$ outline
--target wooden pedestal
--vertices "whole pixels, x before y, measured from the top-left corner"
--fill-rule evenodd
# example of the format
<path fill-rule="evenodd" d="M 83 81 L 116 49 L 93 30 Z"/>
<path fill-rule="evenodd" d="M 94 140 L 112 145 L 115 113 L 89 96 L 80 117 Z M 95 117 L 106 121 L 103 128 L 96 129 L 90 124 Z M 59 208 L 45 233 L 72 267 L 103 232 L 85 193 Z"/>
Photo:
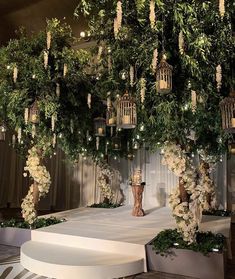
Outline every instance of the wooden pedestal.
<path fill-rule="evenodd" d="M 142 185 L 132 185 L 132 191 L 134 198 L 134 207 L 132 213 L 132 215 L 137 217 L 141 217 L 145 215 L 144 210 L 142 208 L 142 202 L 144 186 Z"/>

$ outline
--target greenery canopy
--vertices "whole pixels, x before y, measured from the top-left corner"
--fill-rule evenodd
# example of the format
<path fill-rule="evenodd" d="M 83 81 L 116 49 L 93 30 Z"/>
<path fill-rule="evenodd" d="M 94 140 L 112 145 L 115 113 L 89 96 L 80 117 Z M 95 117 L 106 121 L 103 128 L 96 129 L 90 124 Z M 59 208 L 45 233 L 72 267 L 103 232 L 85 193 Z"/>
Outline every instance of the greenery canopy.
<path fill-rule="evenodd" d="M 21 29 L 18 39 L 11 40 L 6 47 L 0 48 L 0 119 L 5 121 L 12 131 L 17 131 L 21 126 L 23 138 L 15 147 L 25 150 L 28 146 L 36 143 L 47 151 L 53 152 L 52 140 L 55 133 L 59 145 L 74 159 L 79 153 L 84 155 L 89 154 L 103 159 L 105 153 L 112 155 L 123 155 L 131 152 L 133 142 L 137 142 L 141 145 L 145 144 L 155 148 L 169 141 L 178 143 L 191 153 L 201 148 L 211 155 L 218 155 L 224 152 L 228 135 L 224 134 L 221 127 L 221 119 L 219 111 L 219 103 L 223 97 L 227 95 L 234 84 L 232 76 L 232 62 L 234 58 L 234 40 L 232 36 L 232 20 L 235 8 L 232 0 L 226 2 L 226 11 L 223 17 L 219 14 L 218 2 L 214 1 L 169 1 L 155 0 L 155 24 L 151 27 L 149 20 L 149 0 L 122 1 L 122 25 L 116 38 L 113 31 L 114 20 L 117 15 L 117 1 L 109 0 L 90 1 L 82 0 L 74 14 L 79 17 L 81 12 L 87 16 L 90 35 L 98 44 L 94 49 L 76 51 L 73 47 L 77 41 L 72 35 L 71 28 L 55 19 L 47 22 L 46 31 L 27 38 Z M 109 129 L 105 140 L 101 140 L 99 150 L 96 150 L 93 119 L 98 116 L 105 116 L 106 110 L 105 101 L 108 91 L 114 103 L 117 95 L 121 96 L 127 90 L 136 98 L 138 122 L 136 129 L 117 131 L 122 140 L 122 151 L 113 151 L 110 145 L 112 134 Z M 156 76 L 152 70 L 151 65 L 155 48 L 157 49 L 159 62 L 163 52 L 166 53 L 168 63 L 173 66 L 173 87 L 171 94 L 163 95 L 156 92 Z M 32 123 L 25 124 L 24 110 L 37 100 L 40 112 L 40 121 L 36 128 L 37 136 L 31 137 Z M 217 64 L 222 66 L 222 88 L 218 93 L 215 75 Z M 192 112 L 191 101 L 191 90 L 196 91 L 198 100 L 196 111 Z M 143 105 L 141 101 L 141 79 L 146 81 L 146 95 Z M 180 31 L 184 38 L 184 49 L 181 54 L 178 45 Z M 50 50 L 46 48 L 47 32 L 51 32 L 52 37 Z M 131 87 L 129 75 L 130 66 L 134 67 L 134 83 Z M 51 128 L 51 119 L 54 114 L 57 118 L 54 133 Z M 48 67 L 44 67 L 44 52 L 48 50 Z M 12 74 L 16 66 L 18 70 L 17 82 L 13 81 Z M 87 94 L 92 96 L 91 109 L 87 104 Z M 66 63 L 69 72 L 64 77 L 63 68 Z M 56 93 L 57 83 L 60 87 L 60 97 Z M 99 52 L 100 59 L 96 59 Z M 190 136 L 193 131 L 195 136 Z M 121 73 L 124 73 L 124 80 Z"/>

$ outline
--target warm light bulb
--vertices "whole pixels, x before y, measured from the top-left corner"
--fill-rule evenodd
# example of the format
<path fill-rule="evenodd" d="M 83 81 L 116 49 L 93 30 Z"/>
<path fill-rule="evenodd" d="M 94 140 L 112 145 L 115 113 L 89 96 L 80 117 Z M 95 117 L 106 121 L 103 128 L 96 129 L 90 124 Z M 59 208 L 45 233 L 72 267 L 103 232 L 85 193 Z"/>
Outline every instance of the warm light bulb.
<path fill-rule="evenodd" d="M 80 37 L 83 38 L 87 37 L 86 36 L 86 33 L 83 31 L 80 32 Z"/>

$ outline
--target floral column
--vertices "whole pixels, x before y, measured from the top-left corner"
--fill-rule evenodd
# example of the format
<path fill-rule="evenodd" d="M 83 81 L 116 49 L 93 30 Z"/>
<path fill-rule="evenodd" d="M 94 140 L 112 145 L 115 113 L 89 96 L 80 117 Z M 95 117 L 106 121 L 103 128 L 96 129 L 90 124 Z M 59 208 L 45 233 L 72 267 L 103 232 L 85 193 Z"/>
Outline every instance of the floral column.
<path fill-rule="evenodd" d="M 38 150 L 35 146 L 28 150 L 28 156 L 24 170 L 29 172 L 30 177 L 34 180 L 30 187 L 28 192 L 21 205 L 23 218 L 31 225 L 37 216 L 36 208 L 40 198 L 44 196 L 49 192 L 49 188 L 51 183 L 51 179 L 50 175 L 45 166 L 41 165 L 41 153 L 39 149 Z M 27 176 L 27 173 L 24 173 L 24 176 Z"/>

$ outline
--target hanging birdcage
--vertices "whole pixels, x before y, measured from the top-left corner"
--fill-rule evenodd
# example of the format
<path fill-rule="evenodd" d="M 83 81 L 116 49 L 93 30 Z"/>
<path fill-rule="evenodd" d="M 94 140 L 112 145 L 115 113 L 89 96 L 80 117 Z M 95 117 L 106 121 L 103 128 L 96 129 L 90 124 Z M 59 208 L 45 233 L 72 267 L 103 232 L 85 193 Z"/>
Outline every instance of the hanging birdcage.
<path fill-rule="evenodd" d="M 136 127 L 137 123 L 137 116 L 135 99 L 128 94 L 128 92 L 127 92 L 118 100 L 117 105 L 117 127 L 119 128 L 128 129 L 132 129 Z"/>
<path fill-rule="evenodd" d="M 230 96 L 223 99 L 220 103 L 220 107 L 222 119 L 222 128 L 227 131 L 231 133 L 235 133 L 235 96 L 231 94 Z"/>
<path fill-rule="evenodd" d="M 0 141 L 5 141 L 7 128 L 5 123 L 3 121 L 0 126 Z"/>
<path fill-rule="evenodd" d="M 116 116 L 115 109 L 112 105 L 111 107 L 107 109 L 106 116 L 106 125 L 111 127 L 116 126 Z"/>
<path fill-rule="evenodd" d="M 163 55 L 162 59 L 157 68 L 156 83 L 156 89 L 158 93 L 166 94 L 171 92 L 172 88 L 172 73 L 173 67 L 166 62 L 166 57 L 167 56 Z"/>
<path fill-rule="evenodd" d="M 94 126 L 95 132 L 95 136 L 100 137 L 104 137 L 106 134 L 106 121 L 105 119 L 101 117 L 98 117 L 94 119 Z"/>
<path fill-rule="evenodd" d="M 121 150 L 121 138 L 118 136 L 116 136 L 112 138 L 112 148 L 114 151 L 118 151 Z"/>
<path fill-rule="evenodd" d="M 34 124 L 38 124 L 40 119 L 40 115 L 39 115 L 40 113 L 37 101 L 36 100 L 30 108 L 29 113 L 29 118 L 30 122 Z"/>

